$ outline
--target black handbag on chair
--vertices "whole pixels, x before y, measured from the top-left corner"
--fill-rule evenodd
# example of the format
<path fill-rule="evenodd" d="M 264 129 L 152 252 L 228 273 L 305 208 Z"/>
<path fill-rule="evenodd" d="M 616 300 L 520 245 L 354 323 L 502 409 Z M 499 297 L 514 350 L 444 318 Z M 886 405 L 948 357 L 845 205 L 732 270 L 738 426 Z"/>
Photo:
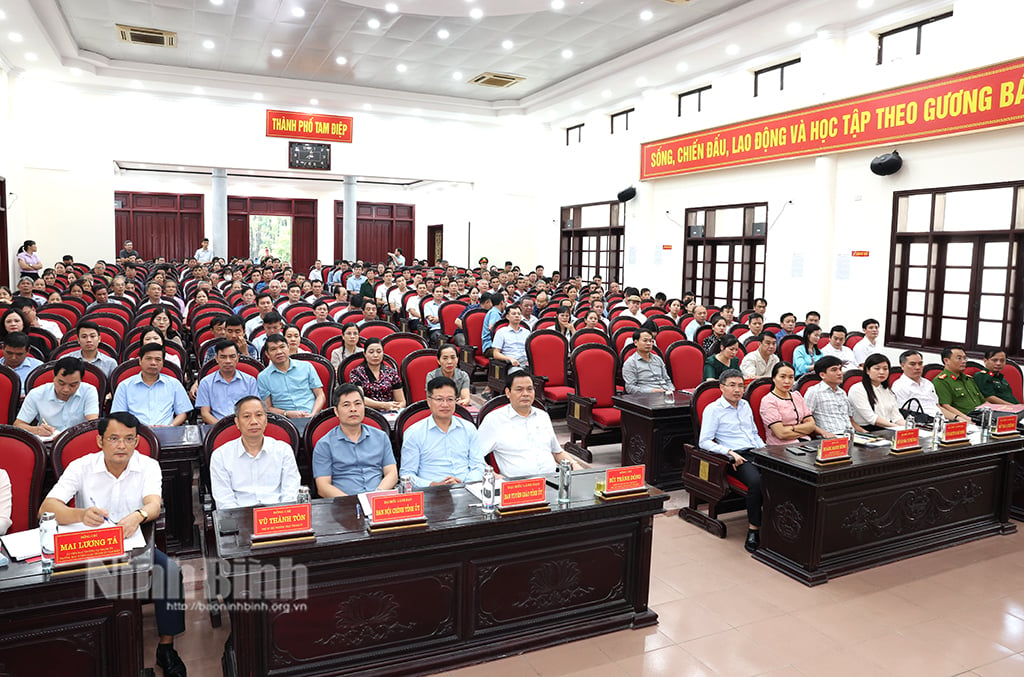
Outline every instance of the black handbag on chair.
<path fill-rule="evenodd" d="M 921 404 L 917 398 L 909 398 L 899 409 L 901 415 L 905 420 L 912 415 L 918 427 L 927 429 L 931 429 L 934 423 L 934 417 L 925 413 Z"/>

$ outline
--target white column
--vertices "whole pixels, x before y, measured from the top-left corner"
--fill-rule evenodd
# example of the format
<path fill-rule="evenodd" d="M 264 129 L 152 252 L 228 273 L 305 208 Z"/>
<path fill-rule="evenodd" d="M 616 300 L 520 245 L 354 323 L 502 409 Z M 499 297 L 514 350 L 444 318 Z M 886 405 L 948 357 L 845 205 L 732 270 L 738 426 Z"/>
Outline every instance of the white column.
<path fill-rule="evenodd" d="M 225 169 L 216 168 L 212 170 L 211 191 L 211 223 L 206 230 L 211 242 L 211 249 L 215 255 L 228 259 L 227 204 L 227 174 Z"/>
<path fill-rule="evenodd" d="M 345 259 L 354 261 L 357 257 L 356 250 L 356 212 L 356 176 L 344 176 L 343 203 L 343 215 L 342 254 Z"/>

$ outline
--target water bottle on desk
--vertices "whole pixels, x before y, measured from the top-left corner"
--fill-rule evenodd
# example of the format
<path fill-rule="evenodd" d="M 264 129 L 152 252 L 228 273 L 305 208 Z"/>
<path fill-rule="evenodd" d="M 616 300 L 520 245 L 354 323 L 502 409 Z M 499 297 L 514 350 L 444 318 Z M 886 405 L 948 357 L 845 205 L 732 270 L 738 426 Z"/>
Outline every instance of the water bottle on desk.
<path fill-rule="evenodd" d="M 495 509 L 496 477 L 492 469 L 488 466 L 484 470 L 481 490 L 482 512 L 486 514 L 494 513 Z"/>
<path fill-rule="evenodd" d="M 311 503 L 311 494 L 310 490 L 308 486 L 303 485 L 299 487 L 296 503 Z"/>
<path fill-rule="evenodd" d="M 44 512 L 40 518 L 39 528 L 41 551 L 41 559 L 42 569 L 44 573 L 52 572 L 53 568 L 54 550 L 54 537 L 57 531 L 57 525 L 55 514 L 51 512 Z"/>
<path fill-rule="evenodd" d="M 568 460 L 562 460 L 559 464 L 559 476 L 558 499 L 558 503 L 567 503 L 571 502 L 572 465 Z"/>
<path fill-rule="evenodd" d="M 401 476 L 399 482 L 398 487 L 399 493 L 413 493 L 413 483 L 411 475 L 406 474 Z"/>
<path fill-rule="evenodd" d="M 916 421 L 913 415 L 908 415 L 905 421 L 905 429 L 912 429 L 916 427 Z"/>

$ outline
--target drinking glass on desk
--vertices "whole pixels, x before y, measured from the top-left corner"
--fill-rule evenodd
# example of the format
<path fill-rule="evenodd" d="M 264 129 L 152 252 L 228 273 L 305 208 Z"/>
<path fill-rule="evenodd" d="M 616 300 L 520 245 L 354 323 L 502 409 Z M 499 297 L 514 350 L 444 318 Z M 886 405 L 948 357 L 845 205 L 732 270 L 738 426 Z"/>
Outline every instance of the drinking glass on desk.
<path fill-rule="evenodd" d="M 198 426 L 192 425 L 186 425 L 183 430 L 184 434 L 183 439 L 186 444 L 199 444 L 199 433 Z"/>
<path fill-rule="evenodd" d="M 663 394 L 664 399 L 664 403 L 669 404 L 674 404 L 675 400 L 675 393 L 673 389 L 666 389 Z"/>

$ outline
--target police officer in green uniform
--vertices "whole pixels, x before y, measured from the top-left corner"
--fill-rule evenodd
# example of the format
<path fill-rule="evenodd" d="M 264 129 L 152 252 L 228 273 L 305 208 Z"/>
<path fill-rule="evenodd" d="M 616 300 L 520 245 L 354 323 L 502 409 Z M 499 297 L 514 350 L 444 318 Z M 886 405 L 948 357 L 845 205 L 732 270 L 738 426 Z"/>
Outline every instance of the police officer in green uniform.
<path fill-rule="evenodd" d="M 1003 349 L 993 349 L 985 351 L 985 370 L 977 372 L 973 378 L 980 392 L 989 402 L 1001 404 L 1020 404 L 1019 400 L 1014 395 L 1011 387 L 1002 372 L 1007 360 L 1006 353 Z"/>
<path fill-rule="evenodd" d="M 959 421 L 969 421 L 969 413 L 986 401 L 972 377 L 964 372 L 967 360 L 964 350 L 959 347 L 947 347 L 940 353 L 945 367 L 932 381 L 938 398 L 940 408 L 948 420 Z"/>

